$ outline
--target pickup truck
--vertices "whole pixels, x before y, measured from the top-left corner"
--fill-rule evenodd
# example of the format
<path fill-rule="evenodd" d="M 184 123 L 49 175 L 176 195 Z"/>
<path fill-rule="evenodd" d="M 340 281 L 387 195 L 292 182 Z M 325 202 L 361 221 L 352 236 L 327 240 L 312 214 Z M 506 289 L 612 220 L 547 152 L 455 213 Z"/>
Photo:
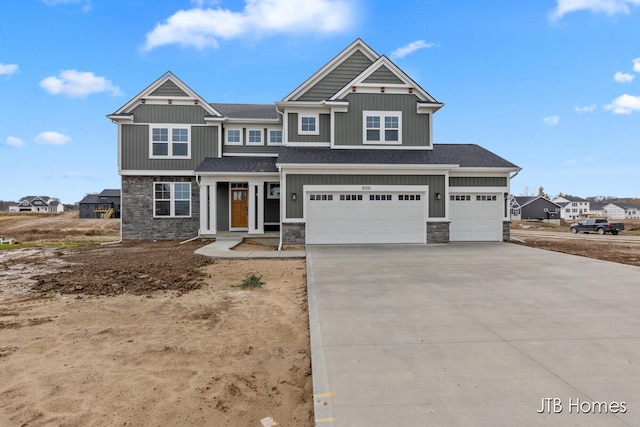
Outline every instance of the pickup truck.
<path fill-rule="evenodd" d="M 616 236 L 620 231 L 624 230 L 624 223 L 611 223 L 606 219 L 588 219 L 577 223 L 573 223 L 570 227 L 571 232 L 575 234 L 579 232 L 587 233 L 592 232 L 596 232 L 601 235 L 606 233 L 610 233 Z"/>

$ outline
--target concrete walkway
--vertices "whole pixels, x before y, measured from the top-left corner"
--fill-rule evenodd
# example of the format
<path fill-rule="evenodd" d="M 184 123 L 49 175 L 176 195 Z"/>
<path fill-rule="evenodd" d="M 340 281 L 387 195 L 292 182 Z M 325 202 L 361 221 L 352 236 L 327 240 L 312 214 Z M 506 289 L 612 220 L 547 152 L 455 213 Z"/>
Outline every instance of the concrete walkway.
<path fill-rule="evenodd" d="M 502 243 L 477 243 L 473 244 L 372 246 L 311 246 L 307 248 L 308 288 L 316 426 L 378 426 L 640 426 L 640 268 Z"/>
<path fill-rule="evenodd" d="M 306 257 L 306 252 L 302 250 L 264 251 L 236 251 L 232 249 L 244 241 L 242 237 L 225 237 L 221 238 L 216 238 L 215 242 L 200 248 L 195 251 L 196 254 L 217 258 L 240 259 L 262 258 L 260 259 L 277 258 L 287 259 L 290 258 L 302 258 Z"/>

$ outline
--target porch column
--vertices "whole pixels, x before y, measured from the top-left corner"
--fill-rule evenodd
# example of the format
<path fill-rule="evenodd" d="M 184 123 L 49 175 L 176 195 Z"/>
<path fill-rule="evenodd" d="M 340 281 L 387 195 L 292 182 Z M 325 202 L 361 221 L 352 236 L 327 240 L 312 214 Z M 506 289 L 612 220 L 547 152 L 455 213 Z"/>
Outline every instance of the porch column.
<path fill-rule="evenodd" d="M 253 181 L 249 181 L 249 190 L 248 194 L 249 202 L 249 214 L 248 234 L 264 234 L 264 182 Z"/>
<path fill-rule="evenodd" d="M 217 230 L 216 217 L 216 205 L 217 185 L 217 181 L 204 181 L 204 179 L 200 187 L 200 230 L 201 234 L 216 234 Z"/>
<path fill-rule="evenodd" d="M 212 234 L 217 234 L 217 188 L 218 182 L 214 181 L 208 186 L 209 196 L 209 231 Z"/>

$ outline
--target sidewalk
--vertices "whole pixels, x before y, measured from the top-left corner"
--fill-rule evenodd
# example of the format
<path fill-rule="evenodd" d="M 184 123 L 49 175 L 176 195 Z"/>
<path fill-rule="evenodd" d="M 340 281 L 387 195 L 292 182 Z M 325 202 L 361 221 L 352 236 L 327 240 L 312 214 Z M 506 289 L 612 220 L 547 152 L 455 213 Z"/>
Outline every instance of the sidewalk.
<path fill-rule="evenodd" d="M 216 258 L 239 259 L 262 259 L 279 258 L 283 259 L 296 258 L 305 258 L 307 253 L 303 250 L 271 251 L 234 251 L 232 248 L 243 242 L 243 238 L 239 237 L 220 237 L 214 242 L 196 250 L 195 253 L 201 255 Z"/>

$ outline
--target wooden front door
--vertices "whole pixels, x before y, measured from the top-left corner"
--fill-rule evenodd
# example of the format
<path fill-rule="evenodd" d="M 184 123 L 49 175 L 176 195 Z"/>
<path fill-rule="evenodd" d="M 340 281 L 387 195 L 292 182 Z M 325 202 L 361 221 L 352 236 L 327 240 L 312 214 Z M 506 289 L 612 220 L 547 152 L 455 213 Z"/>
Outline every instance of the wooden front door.
<path fill-rule="evenodd" d="M 248 227 L 248 189 L 231 189 L 231 228 L 244 228 Z"/>

